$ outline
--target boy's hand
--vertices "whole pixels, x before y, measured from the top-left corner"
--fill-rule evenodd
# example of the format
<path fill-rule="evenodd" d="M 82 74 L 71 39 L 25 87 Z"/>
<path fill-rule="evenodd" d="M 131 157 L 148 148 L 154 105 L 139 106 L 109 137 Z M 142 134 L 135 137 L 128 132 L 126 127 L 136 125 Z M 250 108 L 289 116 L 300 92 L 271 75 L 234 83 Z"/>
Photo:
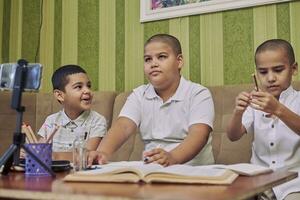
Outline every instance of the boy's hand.
<path fill-rule="evenodd" d="M 263 111 L 267 113 L 274 114 L 276 115 L 276 113 L 280 108 L 280 102 L 271 94 L 267 92 L 259 91 L 255 91 L 251 93 L 252 98 L 251 99 L 251 107 L 253 107 L 255 109 Z"/>
<path fill-rule="evenodd" d="M 108 161 L 108 155 L 106 153 L 97 151 L 90 151 L 88 152 L 87 161 L 87 167 L 91 167 L 95 161 L 98 164 L 106 164 Z"/>
<path fill-rule="evenodd" d="M 156 163 L 161 165 L 165 167 L 169 166 L 170 165 L 176 164 L 176 160 L 175 160 L 170 152 L 168 152 L 161 148 L 155 148 L 150 151 L 146 152 L 143 153 L 144 158 L 147 157 L 147 160 L 145 160 L 145 163 Z"/>
<path fill-rule="evenodd" d="M 236 98 L 235 112 L 238 113 L 242 114 L 246 109 L 249 105 L 250 104 L 251 96 L 249 93 L 245 92 L 241 92 Z"/>

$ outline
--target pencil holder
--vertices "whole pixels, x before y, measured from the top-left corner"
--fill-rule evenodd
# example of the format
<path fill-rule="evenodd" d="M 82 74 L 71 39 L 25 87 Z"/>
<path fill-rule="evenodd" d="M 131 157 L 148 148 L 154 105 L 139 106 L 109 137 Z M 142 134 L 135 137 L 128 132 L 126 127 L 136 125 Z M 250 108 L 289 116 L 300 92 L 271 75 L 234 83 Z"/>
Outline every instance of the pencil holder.
<path fill-rule="evenodd" d="M 50 143 L 31 143 L 29 144 L 25 144 L 26 147 L 37 157 L 50 169 L 51 169 L 52 159 L 52 144 Z M 51 176 L 51 174 L 45 169 L 28 153 L 26 153 L 25 166 L 25 172 L 26 176 Z"/>

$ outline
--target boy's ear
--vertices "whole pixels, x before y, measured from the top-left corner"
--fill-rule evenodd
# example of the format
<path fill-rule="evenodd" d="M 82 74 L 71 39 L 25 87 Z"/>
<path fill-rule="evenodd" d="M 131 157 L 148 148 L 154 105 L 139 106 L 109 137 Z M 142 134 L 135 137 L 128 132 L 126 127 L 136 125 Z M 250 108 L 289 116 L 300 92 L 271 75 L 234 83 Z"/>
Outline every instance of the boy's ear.
<path fill-rule="evenodd" d="M 182 54 L 178 54 L 177 58 L 178 64 L 179 62 L 178 66 L 179 72 L 182 68 L 184 63 L 183 60 L 183 55 Z"/>
<path fill-rule="evenodd" d="M 298 71 L 298 63 L 296 62 L 292 65 L 293 75 L 297 75 Z"/>
<path fill-rule="evenodd" d="M 64 100 L 64 98 L 63 91 L 56 89 L 53 91 L 55 97 L 59 102 L 63 102 Z"/>

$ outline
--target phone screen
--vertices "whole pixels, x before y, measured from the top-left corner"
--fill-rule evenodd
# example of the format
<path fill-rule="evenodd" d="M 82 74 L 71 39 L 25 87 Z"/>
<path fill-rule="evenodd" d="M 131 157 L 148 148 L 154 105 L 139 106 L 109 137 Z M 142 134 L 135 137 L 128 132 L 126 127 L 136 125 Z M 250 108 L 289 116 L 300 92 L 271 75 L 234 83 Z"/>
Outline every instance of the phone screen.
<path fill-rule="evenodd" d="M 39 89 L 41 82 L 42 69 L 42 65 L 37 63 L 29 63 L 27 66 L 27 71 L 23 78 L 25 79 L 24 90 L 27 91 L 34 91 Z M 13 89 L 16 72 L 17 64 L 15 63 L 5 63 L 7 64 L 2 64 L 0 67 L 0 88 L 6 90 L 11 90 Z"/>

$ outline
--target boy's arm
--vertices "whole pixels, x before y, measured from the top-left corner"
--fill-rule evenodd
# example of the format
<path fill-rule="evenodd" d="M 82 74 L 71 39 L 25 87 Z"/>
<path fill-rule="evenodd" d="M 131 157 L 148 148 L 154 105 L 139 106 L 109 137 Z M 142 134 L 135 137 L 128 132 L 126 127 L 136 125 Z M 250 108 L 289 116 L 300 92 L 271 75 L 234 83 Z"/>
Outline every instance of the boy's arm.
<path fill-rule="evenodd" d="M 206 124 L 198 123 L 200 124 L 194 124 L 189 127 L 189 132 L 187 136 L 180 145 L 179 145 L 171 151 L 170 152 L 171 156 L 175 159 L 175 163 L 169 163 L 172 164 L 181 164 L 189 161 L 195 157 L 202 149 L 206 144 L 208 140 L 209 136 L 210 133 L 212 129 Z"/>
<path fill-rule="evenodd" d="M 91 166 L 94 160 L 101 164 L 105 163 L 110 156 L 128 139 L 131 134 L 133 134 L 137 127 L 135 123 L 133 121 L 126 117 L 119 117 L 102 140 L 96 151 L 89 153 L 88 160 L 88 166 Z"/>
<path fill-rule="evenodd" d="M 210 133 L 212 129 L 206 124 L 200 123 L 196 124 L 194 124 L 189 127 L 189 132 L 186 138 L 175 148 L 169 152 L 161 148 L 156 148 L 144 153 L 144 155 L 142 155 L 148 159 L 143 161 L 146 163 L 150 163 L 154 162 L 162 165 L 166 167 L 167 166 L 177 164 L 182 164 L 187 162 L 193 159 L 202 149 L 206 144 L 208 140 L 209 136 Z"/>
<path fill-rule="evenodd" d="M 242 123 L 242 119 L 243 113 L 235 111 L 234 111 L 233 115 L 227 127 L 227 131 L 226 132 L 228 137 L 231 141 L 235 141 L 240 139 L 246 131 L 246 130 Z"/>
<path fill-rule="evenodd" d="M 110 129 L 105 137 L 104 137 L 97 150 L 98 151 L 106 153 L 107 155 L 111 155 L 123 144 L 136 129 L 137 127 L 135 123 L 133 121 L 126 117 L 119 117 Z"/>
<path fill-rule="evenodd" d="M 242 123 L 242 117 L 246 109 L 249 105 L 250 101 L 250 94 L 246 92 L 241 92 L 237 97 L 236 99 L 234 113 L 233 111 L 233 115 L 227 127 L 227 134 L 228 138 L 232 141 L 235 141 L 241 138 L 246 131 L 246 130 Z"/>
<path fill-rule="evenodd" d="M 93 138 L 89 138 L 87 141 L 86 146 L 87 150 L 96 150 L 98 146 L 99 145 L 102 138 L 100 137 L 91 137 Z"/>

